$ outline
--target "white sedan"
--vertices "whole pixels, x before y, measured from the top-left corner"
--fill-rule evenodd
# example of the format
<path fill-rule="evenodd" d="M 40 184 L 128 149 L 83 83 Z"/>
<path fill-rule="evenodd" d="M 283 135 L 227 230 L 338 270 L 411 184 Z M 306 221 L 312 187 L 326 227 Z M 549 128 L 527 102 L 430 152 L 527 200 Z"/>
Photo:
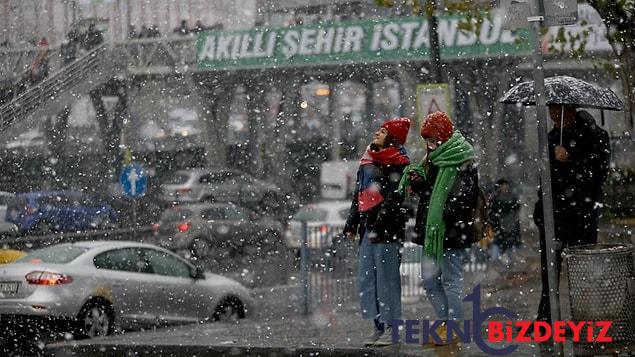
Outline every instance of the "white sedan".
<path fill-rule="evenodd" d="M 61 323 L 64 328 L 73 327 L 72 332 L 82 337 L 92 337 L 110 334 L 117 328 L 130 329 L 151 325 L 196 322 L 228 318 L 235 319 L 244 317 L 252 312 L 252 302 L 249 291 L 239 283 L 227 278 L 202 271 L 171 252 L 152 245 L 133 242 L 107 241 L 98 241 L 56 245 L 33 251 L 14 263 L 0 267 L 0 325 L 24 326 L 24 322 L 39 324 Z"/>

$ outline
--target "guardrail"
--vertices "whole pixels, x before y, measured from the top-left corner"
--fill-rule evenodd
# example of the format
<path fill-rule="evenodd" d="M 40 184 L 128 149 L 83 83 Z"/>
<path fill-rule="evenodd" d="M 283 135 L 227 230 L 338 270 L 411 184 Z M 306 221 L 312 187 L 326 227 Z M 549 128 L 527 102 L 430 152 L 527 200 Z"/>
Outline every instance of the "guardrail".
<path fill-rule="evenodd" d="M 100 230 L 80 232 L 73 232 L 31 236 L 19 236 L 0 240 L 0 247 L 6 249 L 7 248 L 26 251 L 40 248 L 55 244 L 76 242 L 81 241 L 108 240 L 123 240 L 144 241 L 144 238 L 150 235 L 152 231 L 151 226 L 143 226 L 135 229 L 131 228 L 126 228 L 107 230 Z"/>
<path fill-rule="evenodd" d="M 107 49 L 105 43 L 100 46 L 87 53 L 82 57 L 44 79 L 43 81 L 36 85 L 29 88 L 12 101 L 0 107 L 0 131 L 5 129 L 9 126 L 17 119 L 25 116 L 48 101 L 55 98 L 58 93 L 69 89 L 80 82 L 87 79 L 87 75 L 104 61 L 107 60 L 104 55 Z"/>

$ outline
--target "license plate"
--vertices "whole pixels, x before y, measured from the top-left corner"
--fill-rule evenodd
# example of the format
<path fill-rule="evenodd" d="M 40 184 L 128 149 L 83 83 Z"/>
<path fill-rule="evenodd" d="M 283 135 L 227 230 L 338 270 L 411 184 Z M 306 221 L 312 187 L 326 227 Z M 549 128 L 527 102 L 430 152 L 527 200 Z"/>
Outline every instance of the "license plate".
<path fill-rule="evenodd" d="M 17 293 L 20 283 L 18 282 L 0 282 L 0 293 L 7 294 L 13 294 Z"/>

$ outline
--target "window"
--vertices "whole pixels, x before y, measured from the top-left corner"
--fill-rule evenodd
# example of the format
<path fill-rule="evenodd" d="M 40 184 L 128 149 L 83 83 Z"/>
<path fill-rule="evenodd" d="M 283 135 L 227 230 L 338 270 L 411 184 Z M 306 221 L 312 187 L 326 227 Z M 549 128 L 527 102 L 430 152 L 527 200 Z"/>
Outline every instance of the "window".
<path fill-rule="evenodd" d="M 186 264 L 173 256 L 167 253 L 161 251 L 150 249 L 144 249 L 145 256 L 154 274 L 176 277 L 187 278 L 192 278 L 190 267 Z"/>
<path fill-rule="evenodd" d="M 199 183 L 204 184 L 217 184 L 228 183 L 235 179 L 234 173 L 227 171 L 220 171 L 204 175 L 199 179 Z"/>
<path fill-rule="evenodd" d="M 176 174 L 172 176 L 167 178 L 163 183 L 163 184 L 168 185 L 179 185 L 187 183 L 189 176 L 185 174 Z"/>
<path fill-rule="evenodd" d="M 132 272 L 143 273 L 149 273 L 150 269 L 141 257 L 139 249 L 131 248 L 121 249 L 113 250 L 100 254 L 94 258 L 94 264 L 97 269 L 101 269 Z"/>
<path fill-rule="evenodd" d="M 177 205 L 177 207 L 164 211 L 160 219 L 161 222 L 173 222 L 186 220 L 192 216 L 193 212 L 190 210 L 179 208 Z"/>
<path fill-rule="evenodd" d="M 18 263 L 30 263 L 37 264 L 41 263 L 60 264 L 65 264 L 72 261 L 88 250 L 88 248 L 65 244 L 61 245 L 57 245 L 35 250 L 16 261 Z"/>
<path fill-rule="evenodd" d="M 221 206 L 213 207 L 206 209 L 201 212 L 201 217 L 205 220 L 248 220 L 249 218 L 249 212 L 244 209 L 240 207 L 234 206 L 228 205 L 230 206 Z"/>
<path fill-rule="evenodd" d="M 294 220 L 305 221 L 322 221 L 326 220 L 327 216 L 327 212 L 326 210 L 313 207 L 304 207 L 295 214 L 293 218 Z"/>

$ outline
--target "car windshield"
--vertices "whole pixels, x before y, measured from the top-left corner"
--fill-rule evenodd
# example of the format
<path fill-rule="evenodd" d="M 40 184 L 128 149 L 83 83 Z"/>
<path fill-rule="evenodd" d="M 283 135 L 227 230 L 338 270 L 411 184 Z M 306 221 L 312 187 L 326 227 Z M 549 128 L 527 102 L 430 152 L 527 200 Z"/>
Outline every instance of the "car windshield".
<path fill-rule="evenodd" d="M 42 263 L 59 264 L 65 264 L 72 261 L 88 250 L 88 248 L 71 245 L 56 245 L 32 251 L 25 256 L 17 260 L 16 263 L 31 263 L 38 264 Z"/>
<path fill-rule="evenodd" d="M 163 183 L 167 185 L 177 185 L 184 184 L 188 181 L 189 177 L 188 175 L 184 174 L 175 174 L 175 175 L 168 177 Z"/>
<path fill-rule="evenodd" d="M 161 217 L 161 221 L 166 222 L 170 222 L 181 221 L 187 219 L 191 217 L 193 213 L 191 210 L 180 208 L 174 208 L 164 211 Z"/>
<path fill-rule="evenodd" d="M 304 207 L 298 211 L 294 216 L 294 220 L 305 221 L 322 221 L 326 220 L 328 213 L 325 209 L 321 209 L 316 207 Z"/>

